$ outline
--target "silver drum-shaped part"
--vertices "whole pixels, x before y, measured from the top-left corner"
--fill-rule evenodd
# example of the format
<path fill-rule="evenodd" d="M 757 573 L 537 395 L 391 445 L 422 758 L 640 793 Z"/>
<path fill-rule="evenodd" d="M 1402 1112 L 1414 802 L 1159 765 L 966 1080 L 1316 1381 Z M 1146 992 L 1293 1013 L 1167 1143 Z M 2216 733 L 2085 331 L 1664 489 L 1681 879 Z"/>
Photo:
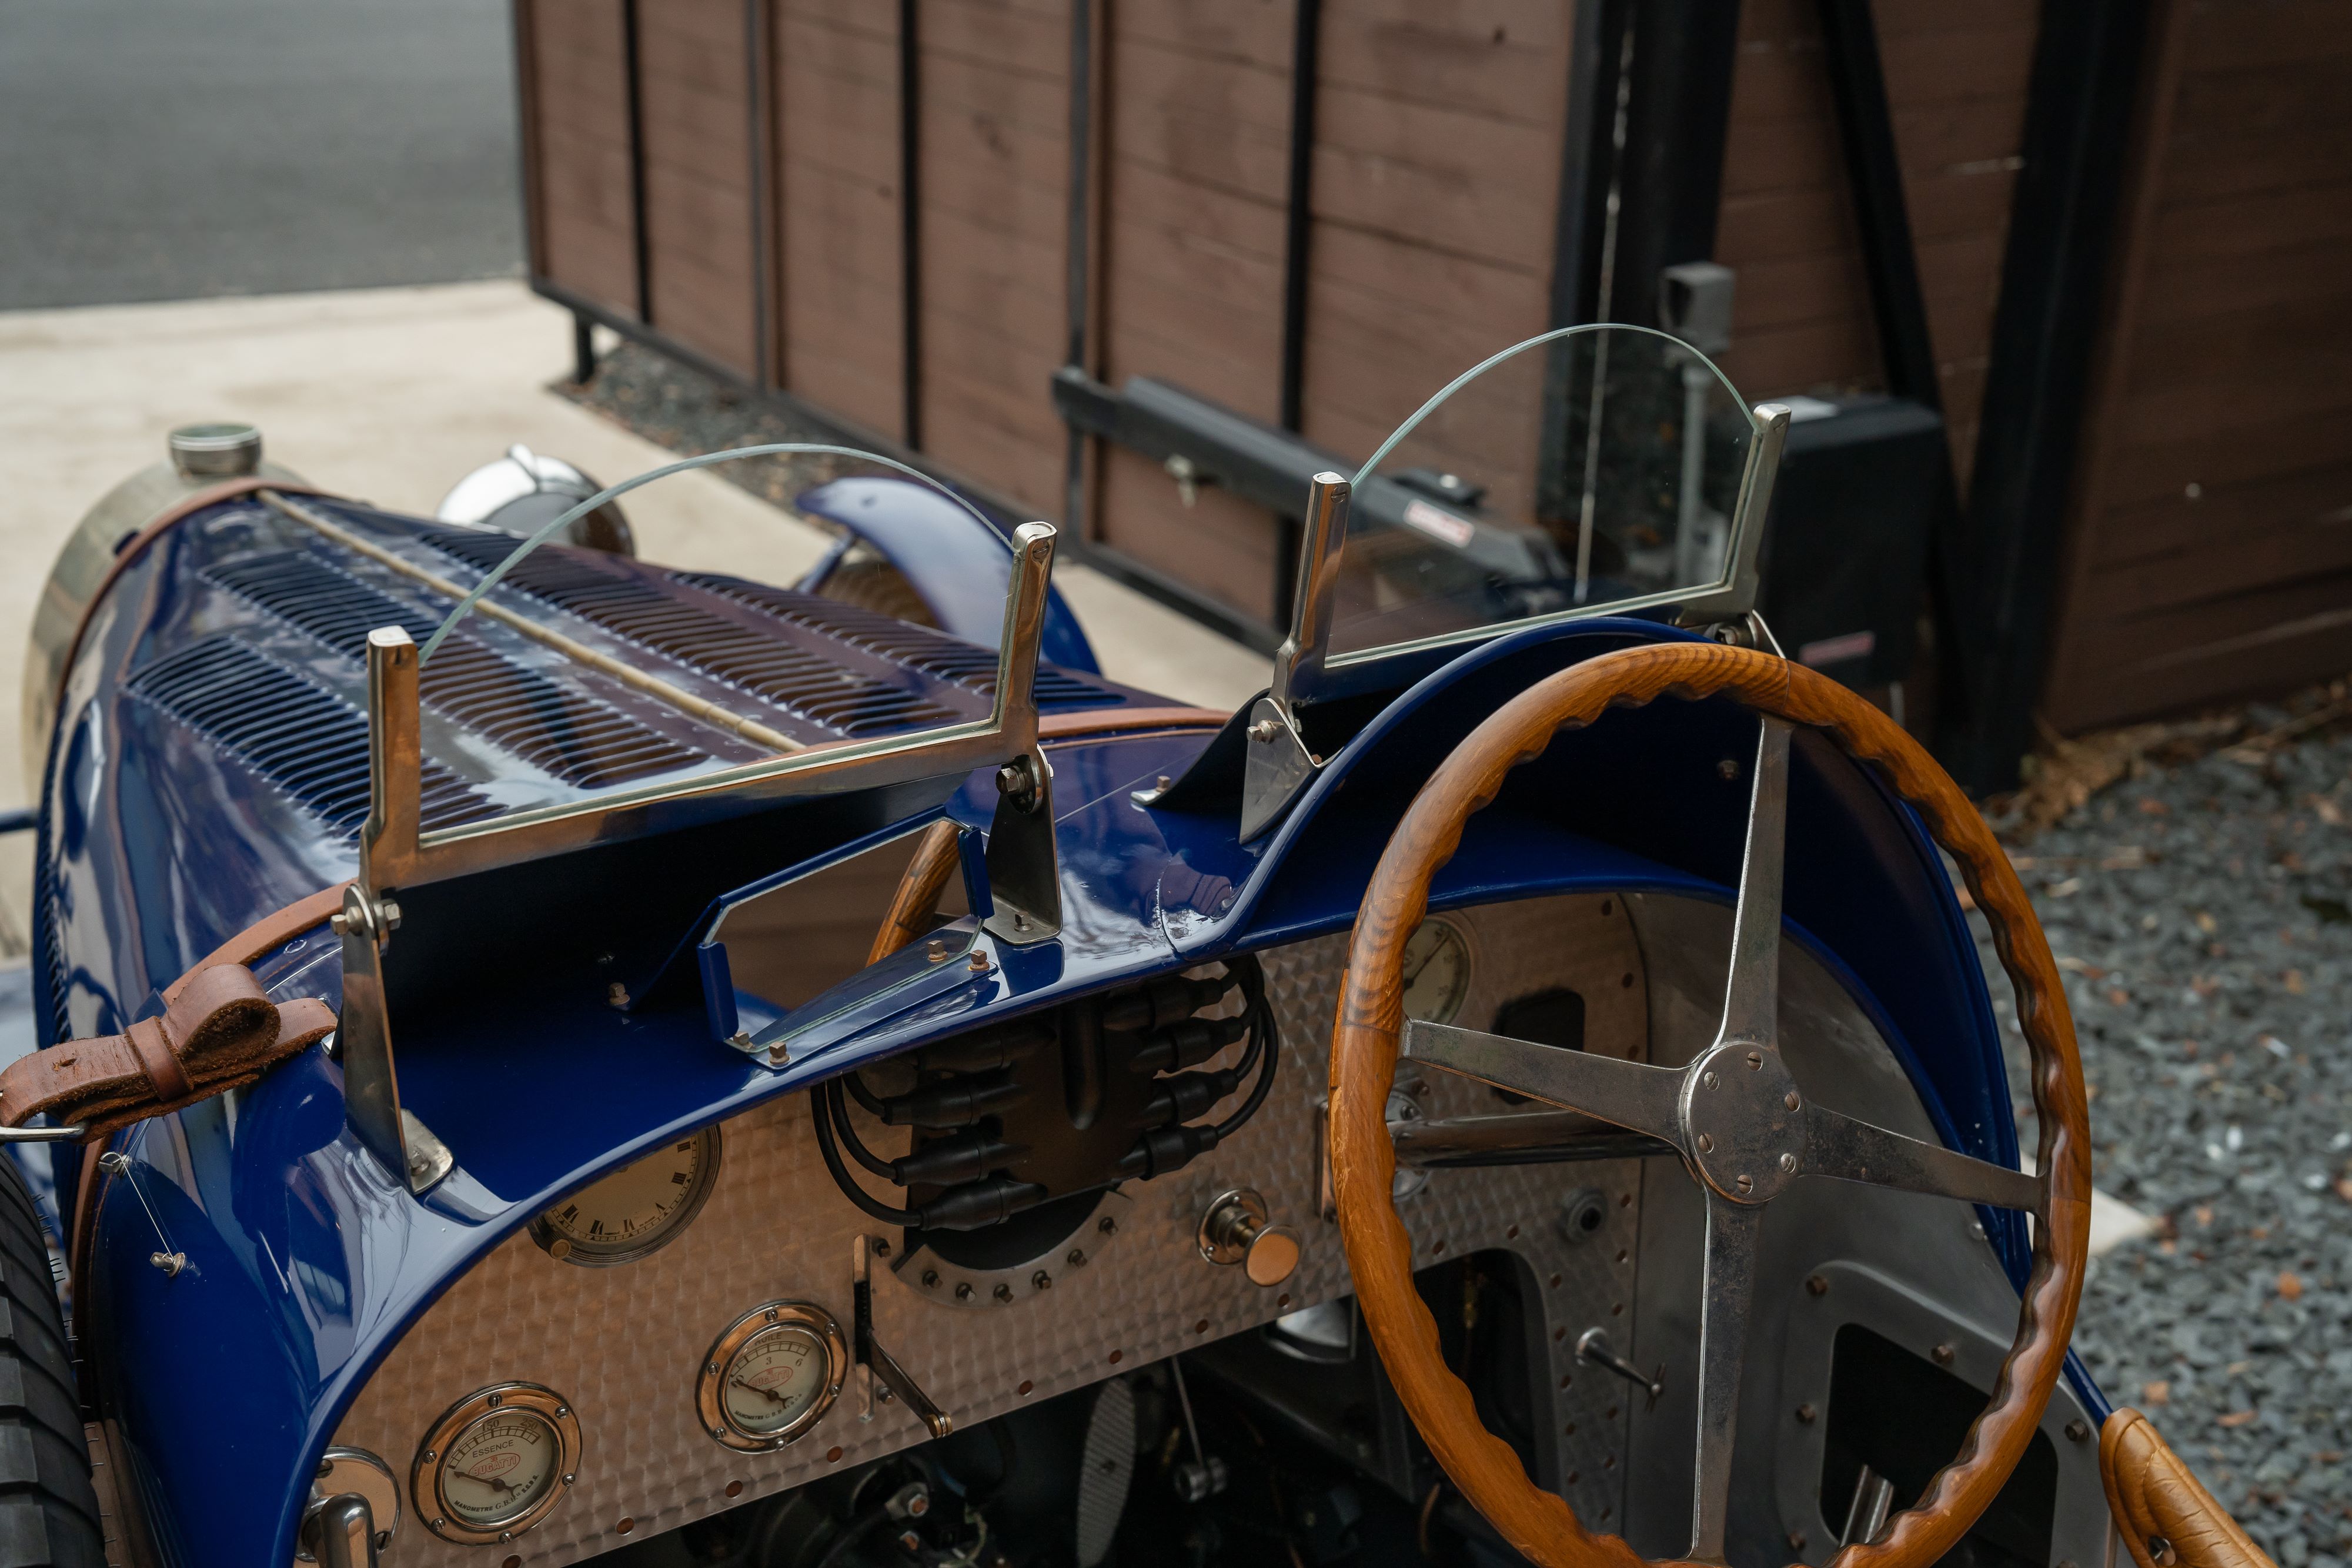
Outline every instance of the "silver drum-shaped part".
<path fill-rule="evenodd" d="M 499 458 L 466 475 L 444 497 L 435 512 L 437 520 L 528 537 L 604 487 L 572 464 L 516 444 Z M 571 523 L 554 538 L 559 542 L 635 557 L 634 532 L 616 502 L 609 502 Z"/>
<path fill-rule="evenodd" d="M 398 1532 L 403 1507 L 397 1480 L 388 1463 L 365 1448 L 331 1446 L 323 1455 L 311 1488 L 310 1501 L 314 1509 L 331 1498 L 354 1492 L 367 1500 L 378 1552 L 384 1550 Z M 317 1561 L 311 1552 L 298 1549 L 295 1561 L 306 1563 Z"/>
<path fill-rule="evenodd" d="M 64 544 L 37 598 L 20 690 L 20 732 L 26 799 L 38 800 L 48 746 L 67 674 L 65 663 L 76 635 L 125 544 L 195 494 L 223 482 L 220 475 L 184 472 L 175 455 L 183 444 L 176 431 L 163 459 L 119 483 L 84 515 Z M 259 435 L 255 433 L 246 473 L 297 486 L 305 482 L 290 470 L 259 461 Z M 252 426 L 218 424 L 185 427 L 196 431 L 253 430 Z"/>

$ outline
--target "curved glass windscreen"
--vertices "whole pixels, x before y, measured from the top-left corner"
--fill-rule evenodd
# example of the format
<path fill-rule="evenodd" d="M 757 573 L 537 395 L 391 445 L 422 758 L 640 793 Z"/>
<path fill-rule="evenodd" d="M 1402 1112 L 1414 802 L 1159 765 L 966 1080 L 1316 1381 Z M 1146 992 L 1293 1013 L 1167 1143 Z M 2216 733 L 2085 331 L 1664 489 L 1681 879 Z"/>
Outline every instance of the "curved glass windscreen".
<path fill-rule="evenodd" d="M 1479 636 L 1526 621 L 1670 603 L 1728 585 L 1737 558 L 1735 518 L 1757 423 L 1739 393 L 1706 356 L 1669 335 L 1633 326 L 1591 326 L 1548 333 L 1503 351 L 1454 380 L 1405 422 L 1355 476 L 1333 603 L 1329 654 L 1338 661 Z"/>

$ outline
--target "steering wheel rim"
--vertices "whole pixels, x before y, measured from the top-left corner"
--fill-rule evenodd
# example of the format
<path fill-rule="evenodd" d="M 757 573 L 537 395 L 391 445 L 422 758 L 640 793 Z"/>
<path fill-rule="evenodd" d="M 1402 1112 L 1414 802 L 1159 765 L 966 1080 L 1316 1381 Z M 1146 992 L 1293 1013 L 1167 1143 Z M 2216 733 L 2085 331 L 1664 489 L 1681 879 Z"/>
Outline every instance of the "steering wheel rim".
<path fill-rule="evenodd" d="M 1975 808 L 1909 735 L 1843 686 L 1778 657 L 1724 644 L 1675 643 L 1613 652 L 1549 676 L 1491 715 L 1443 761 L 1396 828 L 1372 877 L 1354 930 L 1335 1024 L 1330 1067 L 1329 1151 L 1342 1239 L 1367 1327 L 1402 1403 L 1450 1479 L 1520 1553 L 1547 1568 L 1629 1568 L 1644 1561 L 1620 1536 L 1588 1531 L 1564 1500 L 1534 1486 L 1511 1449 L 1479 1421 L 1468 1389 L 1444 1364 L 1434 1322 L 1413 1287 L 1412 1242 L 1391 1199 L 1396 1161 L 1384 1114 L 1403 1032 L 1401 971 L 1403 944 L 1425 915 L 1432 876 L 1454 853 L 1469 817 L 1492 801 L 1510 770 L 1541 754 L 1556 733 L 1592 723 L 1610 707 L 1725 695 L 1764 719 L 1759 762 L 1770 755 L 1774 726 L 1796 726 L 1816 728 L 1875 771 L 1917 811 L 1932 838 L 1957 860 L 2017 995 L 2040 1129 L 2033 1267 L 2021 1301 L 2019 1326 L 1986 1409 L 1971 1426 L 1958 1456 L 1876 1542 L 1843 1547 L 1832 1568 L 1930 1568 L 1980 1516 L 2026 1451 L 2061 1374 L 2086 1269 L 2092 1169 L 2086 1099 L 2063 983 L 2021 883 Z M 1777 974 L 1779 894 L 1775 842 L 1769 915 L 1773 974 Z M 1738 929 L 1726 1029 L 1738 1009 Z M 2022 1181 L 2014 1174 L 1938 1150 L 1946 1158 Z M 1816 1174 L 1880 1180 L 1827 1168 Z M 1709 1190 L 1711 1228 L 1719 1195 Z M 1516 1045 L 1478 1035 L 1473 1043 Z"/>

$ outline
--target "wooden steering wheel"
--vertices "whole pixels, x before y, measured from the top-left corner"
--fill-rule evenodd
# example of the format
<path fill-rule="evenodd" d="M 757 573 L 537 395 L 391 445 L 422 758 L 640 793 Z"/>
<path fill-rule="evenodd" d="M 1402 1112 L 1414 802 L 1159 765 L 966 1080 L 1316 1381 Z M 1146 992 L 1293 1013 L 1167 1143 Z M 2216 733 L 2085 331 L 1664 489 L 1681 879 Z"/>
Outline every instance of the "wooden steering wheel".
<path fill-rule="evenodd" d="M 1981 1515 L 2026 1450 L 2062 1370 L 2085 1271 L 2092 1173 L 2086 1101 L 2073 1028 L 2047 944 L 2009 861 L 1962 792 L 1906 733 L 1843 686 L 1777 657 L 1723 644 L 1673 643 L 1612 653 L 1549 676 L 1490 716 L 1443 763 L 1407 810 L 1376 869 L 1354 930 L 1330 1056 L 1330 1153 L 1342 1238 L 1365 1322 L 1402 1404 L 1452 1480 L 1517 1551 L 1546 1568 L 1631 1568 L 1643 1560 L 1620 1537 L 1586 1531 L 1566 1502 L 1531 1483 L 1512 1449 L 1483 1427 L 1467 1388 L 1444 1364 L 1435 1324 L 1413 1286 L 1411 1240 L 1391 1201 L 1396 1163 L 1384 1108 L 1402 1054 L 1661 1139 L 1676 1148 L 1705 1192 L 1706 1217 L 1691 1561 L 1722 1564 L 1737 1405 L 1763 1207 L 1801 1176 L 1838 1178 L 2032 1212 L 2037 1218 L 2033 1262 L 2014 1338 L 1990 1401 L 1954 1459 L 1874 1542 L 1845 1545 L 1832 1568 L 1930 1568 Z M 1402 950 L 1425 914 L 1432 876 L 1454 852 L 1468 818 L 1492 800 L 1510 769 L 1541 754 L 1558 731 L 1591 724 L 1611 707 L 1722 695 L 1759 713 L 1761 723 L 1723 1018 L 1714 1041 L 1683 1069 L 1664 1069 L 1402 1019 Z M 1853 1120 L 1802 1097 L 1776 1049 L 1787 760 L 1794 725 L 1812 726 L 1882 774 L 1958 862 L 2016 991 L 2040 1124 L 2038 1179 Z"/>

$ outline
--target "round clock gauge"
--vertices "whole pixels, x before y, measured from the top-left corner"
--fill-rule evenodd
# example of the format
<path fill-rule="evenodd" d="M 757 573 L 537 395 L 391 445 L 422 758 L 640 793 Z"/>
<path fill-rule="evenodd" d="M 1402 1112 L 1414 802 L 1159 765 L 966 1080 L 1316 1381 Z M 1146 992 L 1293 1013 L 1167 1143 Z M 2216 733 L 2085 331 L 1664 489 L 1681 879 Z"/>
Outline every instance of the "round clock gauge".
<path fill-rule="evenodd" d="M 1403 1013 L 1407 1019 L 1439 1024 L 1452 1023 L 1466 996 L 1472 976 L 1472 956 L 1465 937 L 1456 926 L 1440 918 L 1426 919 L 1406 941 L 1402 961 Z"/>
<path fill-rule="evenodd" d="M 722 1444 L 741 1451 L 766 1451 L 782 1448 L 806 1433 L 820 1420 L 843 1386 L 848 1361 L 845 1341 L 836 1321 L 823 1308 L 808 1302 L 779 1301 L 758 1307 L 729 1325 L 707 1353 L 697 1384 L 697 1410 L 705 1431 Z"/>
<path fill-rule="evenodd" d="M 446 1540 L 469 1545 L 506 1541 L 535 1525 L 553 1508 L 576 1478 L 581 1444 L 579 1421 L 566 1400 L 546 1387 L 517 1381 L 479 1390 L 446 1411 L 425 1436 L 413 1469 L 411 1488 L 417 1513 L 432 1531 Z"/>
<path fill-rule="evenodd" d="M 708 1197 L 717 1176 L 720 1151 L 719 1129 L 713 1125 L 674 1142 L 578 1192 L 537 1217 L 529 1227 L 531 1237 L 552 1259 L 585 1266 L 612 1266 L 643 1258 L 678 1237 Z"/>

